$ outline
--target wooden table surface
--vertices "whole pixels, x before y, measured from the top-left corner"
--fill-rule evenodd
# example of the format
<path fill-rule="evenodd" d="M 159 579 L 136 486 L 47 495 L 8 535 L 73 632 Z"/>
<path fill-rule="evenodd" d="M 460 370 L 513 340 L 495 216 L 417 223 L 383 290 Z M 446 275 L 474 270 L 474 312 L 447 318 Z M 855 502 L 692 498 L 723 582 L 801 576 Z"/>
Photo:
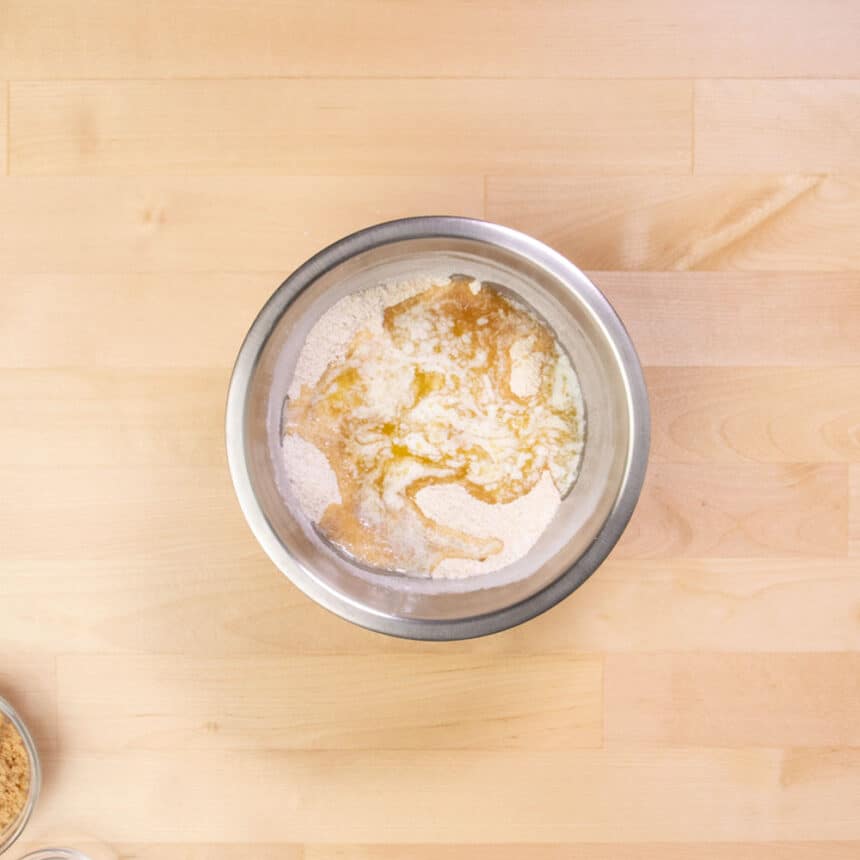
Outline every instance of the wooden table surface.
<path fill-rule="evenodd" d="M 860 853 L 860 10 L 857 0 L 432 2 L 0 0 L 0 693 L 14 699 L 33 726 L 44 758 L 46 788 L 22 848 L 53 842 L 88 846 L 96 860 L 347 860 L 515 860 L 856 860 Z M 228 373 L 244 332 L 264 299 L 308 255 L 351 230 L 392 217 L 429 213 L 483 216 L 539 236 L 590 272 L 626 321 L 645 365 L 654 414 L 652 459 L 643 497 L 628 531 L 603 568 L 568 601 L 530 624 L 483 640 L 443 645 L 393 640 L 352 627 L 309 602 L 272 567 L 244 524 L 225 467 L 222 421 Z"/>

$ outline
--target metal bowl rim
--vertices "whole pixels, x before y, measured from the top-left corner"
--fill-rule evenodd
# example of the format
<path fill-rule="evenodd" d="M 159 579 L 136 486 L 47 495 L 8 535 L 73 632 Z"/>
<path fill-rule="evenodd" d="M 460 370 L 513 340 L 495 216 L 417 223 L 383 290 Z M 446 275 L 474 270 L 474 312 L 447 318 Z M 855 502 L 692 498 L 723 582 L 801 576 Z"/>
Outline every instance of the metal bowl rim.
<path fill-rule="evenodd" d="M 404 638 L 440 641 L 466 639 L 495 633 L 524 622 L 548 610 L 578 588 L 601 564 L 626 528 L 644 483 L 650 443 L 650 408 L 641 366 L 627 331 L 607 299 L 579 268 L 544 243 L 517 230 L 482 220 L 452 216 L 422 216 L 384 222 L 350 234 L 317 253 L 287 277 L 262 308 L 243 341 L 230 380 L 226 412 L 226 445 L 230 472 L 239 503 L 252 532 L 275 565 L 310 598 L 346 620 L 375 631 Z M 324 273 L 356 255 L 388 244 L 423 238 L 466 239 L 497 246 L 513 252 L 544 269 L 573 291 L 598 319 L 615 352 L 625 384 L 630 420 L 627 460 L 616 501 L 591 545 L 579 558 L 546 587 L 518 603 L 481 615 L 448 620 L 410 619 L 384 614 L 330 589 L 293 558 L 268 521 L 254 491 L 246 460 L 245 414 L 247 394 L 259 357 L 272 331 L 292 300 Z"/>

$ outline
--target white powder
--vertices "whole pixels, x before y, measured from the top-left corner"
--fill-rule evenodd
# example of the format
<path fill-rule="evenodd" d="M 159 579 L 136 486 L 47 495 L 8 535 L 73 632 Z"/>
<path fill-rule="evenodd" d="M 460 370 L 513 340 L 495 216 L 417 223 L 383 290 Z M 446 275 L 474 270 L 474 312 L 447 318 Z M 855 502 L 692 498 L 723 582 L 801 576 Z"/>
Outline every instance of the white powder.
<path fill-rule="evenodd" d="M 329 363 L 343 359 L 348 344 L 359 331 L 365 330 L 374 334 L 382 332 L 384 309 L 405 300 L 433 286 L 435 281 L 429 278 L 423 278 L 384 284 L 344 297 L 320 317 L 311 330 L 300 353 L 288 393 L 291 398 L 297 397 L 303 385 L 315 385 Z"/>
<path fill-rule="evenodd" d="M 298 434 L 290 433 L 283 438 L 283 452 L 287 468 L 288 479 L 292 492 L 298 500 L 304 514 L 315 523 L 319 521 L 329 504 L 342 502 L 335 474 L 323 453 L 314 445 L 301 438 Z"/>
<path fill-rule="evenodd" d="M 510 386 L 513 393 L 520 397 L 527 397 L 536 393 L 540 384 L 541 368 L 540 358 L 532 351 L 534 347 L 533 338 L 525 338 L 517 341 L 511 348 L 511 373 Z"/>
<path fill-rule="evenodd" d="M 550 474 L 546 472 L 529 493 L 507 504 L 488 504 L 473 497 L 457 483 L 424 487 L 416 496 L 416 502 L 424 514 L 439 524 L 479 537 L 500 539 L 504 545 L 502 551 L 482 561 L 447 558 L 436 567 L 432 575 L 437 578 L 459 578 L 486 573 L 505 567 L 526 555 L 555 515 L 561 499 Z M 440 282 L 438 278 L 421 278 L 403 282 L 385 284 L 345 297 L 323 314 L 311 330 L 301 351 L 289 390 L 289 397 L 296 398 L 304 385 L 315 385 L 330 363 L 342 359 L 351 340 L 361 330 L 382 334 L 383 313 L 385 309 L 425 290 Z M 304 514 L 313 522 L 318 522 L 328 505 L 341 501 L 335 474 L 322 453 L 314 446 L 294 434 L 287 434 L 282 447 L 291 488 Z M 519 396 L 529 396 L 536 391 L 540 377 L 540 359 L 531 352 L 532 344 L 526 341 L 516 343 L 512 351 L 511 389 Z"/>
<path fill-rule="evenodd" d="M 525 556 L 552 520 L 560 503 L 560 496 L 549 474 L 545 472 L 539 481 L 529 493 L 507 504 L 489 504 L 474 498 L 460 485 L 441 485 L 426 487 L 417 494 L 416 499 L 423 513 L 436 521 L 481 537 L 496 537 L 504 542 L 503 550 L 482 562 L 465 559 L 446 559 L 437 566 L 433 575 L 440 578 L 458 578 L 490 572 L 506 566 Z"/>

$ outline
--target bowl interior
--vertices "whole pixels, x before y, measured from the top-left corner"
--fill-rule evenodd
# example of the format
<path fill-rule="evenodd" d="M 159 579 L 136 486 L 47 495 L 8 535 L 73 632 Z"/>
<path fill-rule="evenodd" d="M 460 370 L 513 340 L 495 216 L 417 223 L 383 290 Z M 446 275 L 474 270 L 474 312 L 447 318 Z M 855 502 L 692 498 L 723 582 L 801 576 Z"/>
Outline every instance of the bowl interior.
<path fill-rule="evenodd" d="M 573 269 L 580 282 L 571 285 L 535 259 L 492 242 L 449 236 L 405 239 L 378 245 L 319 272 L 309 284 L 296 288 L 289 279 L 261 314 L 260 322 L 269 314 L 268 324 L 260 326 L 259 345 L 245 343 L 257 356 L 243 395 L 243 464 L 255 503 L 263 514 L 265 535 L 256 534 L 279 567 L 315 599 L 358 622 L 389 632 L 402 632 L 397 623 L 406 622 L 405 635 L 413 635 L 416 625 L 431 625 L 489 615 L 526 601 L 553 584 L 601 540 L 603 526 L 617 501 L 629 466 L 634 419 L 630 387 L 616 336 L 606 328 L 607 304 L 585 276 Z M 280 448 L 282 410 L 298 356 L 307 334 L 320 315 L 347 294 L 387 281 L 430 275 L 448 276 L 454 273 L 468 274 L 511 288 L 549 323 L 574 364 L 581 384 L 587 419 L 587 433 L 579 477 L 554 519 L 530 552 L 519 562 L 489 574 L 458 580 L 431 580 L 370 572 L 351 564 L 319 540 L 290 493 Z M 581 582 L 591 570 L 581 571 Z M 616 317 L 613 324 L 624 334 Z"/>

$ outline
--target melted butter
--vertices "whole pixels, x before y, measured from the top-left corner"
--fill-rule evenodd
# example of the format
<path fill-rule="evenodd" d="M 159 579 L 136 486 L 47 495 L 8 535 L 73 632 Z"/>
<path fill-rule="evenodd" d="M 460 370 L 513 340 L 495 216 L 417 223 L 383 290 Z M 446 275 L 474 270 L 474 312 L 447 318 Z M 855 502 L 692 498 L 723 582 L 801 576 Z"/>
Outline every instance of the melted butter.
<path fill-rule="evenodd" d="M 436 286 L 385 310 L 382 333 L 361 332 L 351 341 L 342 360 L 331 363 L 314 386 L 306 385 L 288 406 L 286 428 L 321 449 L 336 476 L 342 502 L 329 506 L 316 526 L 332 544 L 365 565 L 427 576 L 445 558 L 481 560 L 503 550 L 501 538 L 481 538 L 427 518 L 415 499 L 420 490 L 431 485 L 458 484 L 474 497 L 491 504 L 508 503 L 528 493 L 548 470 L 560 494 L 565 494 L 575 478 L 582 444 L 577 381 L 569 361 L 545 325 L 488 285 L 476 290 L 470 278 L 455 275 L 448 284 Z M 537 384 L 530 394 L 515 393 L 511 385 L 512 355 L 526 352 Z"/>

